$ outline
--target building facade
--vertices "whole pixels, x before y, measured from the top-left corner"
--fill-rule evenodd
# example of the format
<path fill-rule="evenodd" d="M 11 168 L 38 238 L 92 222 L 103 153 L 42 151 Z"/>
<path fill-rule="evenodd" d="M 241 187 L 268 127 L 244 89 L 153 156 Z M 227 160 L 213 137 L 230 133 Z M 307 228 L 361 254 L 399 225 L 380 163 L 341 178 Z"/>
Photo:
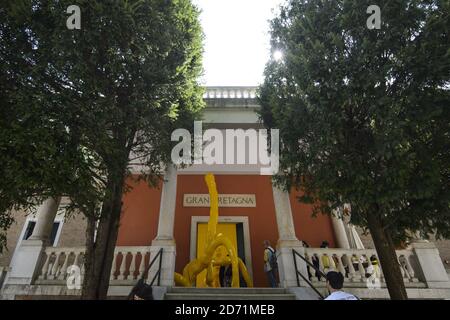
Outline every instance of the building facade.
<path fill-rule="evenodd" d="M 214 173 L 220 198 L 219 219 L 219 231 L 228 236 L 236 246 L 238 254 L 247 266 L 255 287 L 267 287 L 268 283 L 263 267 L 263 240 L 268 240 L 277 248 L 280 286 L 293 292 L 297 298 L 315 298 L 311 286 L 324 293 L 325 288 L 324 279 L 316 276 L 311 264 L 315 258 L 323 272 L 334 269 L 345 274 L 345 287 L 362 298 L 389 298 L 382 272 L 371 273 L 375 264 L 370 258 L 376 255 L 376 250 L 364 246 L 355 228 L 347 224 L 344 219 L 322 215 L 312 216 L 312 207 L 297 201 L 298 193 L 295 189 L 287 192 L 273 184 L 271 175 L 261 175 L 261 164 L 237 164 L 216 165 L 195 164 L 185 168 L 168 167 L 163 182 L 156 188 L 152 188 L 144 181 L 138 179 L 141 167 L 134 163 L 133 174 L 127 182 L 131 189 L 123 195 L 123 210 L 111 276 L 110 296 L 125 296 L 150 263 L 154 262 L 149 270 L 148 281 L 155 279 L 153 283 L 161 299 L 174 284 L 174 272 L 182 272 L 184 266 L 198 255 L 204 241 L 209 214 L 208 193 L 203 176 L 210 172 Z M 8 234 L 9 252 L 0 259 L 2 294 L 3 299 L 17 299 L 29 297 L 45 298 L 80 294 L 80 290 L 72 280 L 83 276 L 84 230 L 86 224 L 80 215 L 68 220 L 64 217 L 65 199 L 49 199 L 39 207 L 36 214 L 24 218 L 18 213 L 19 223 Z M 408 293 L 411 298 L 450 298 L 450 282 L 441 256 L 434 243 L 418 239 L 407 248 L 397 252 Z M 203 128 L 215 129 L 219 132 L 236 129 L 263 129 L 256 113 L 259 107 L 255 95 L 255 88 L 239 87 L 210 87 L 205 94 L 206 107 L 203 116 Z M 326 241 L 328 248 L 319 248 Z"/>

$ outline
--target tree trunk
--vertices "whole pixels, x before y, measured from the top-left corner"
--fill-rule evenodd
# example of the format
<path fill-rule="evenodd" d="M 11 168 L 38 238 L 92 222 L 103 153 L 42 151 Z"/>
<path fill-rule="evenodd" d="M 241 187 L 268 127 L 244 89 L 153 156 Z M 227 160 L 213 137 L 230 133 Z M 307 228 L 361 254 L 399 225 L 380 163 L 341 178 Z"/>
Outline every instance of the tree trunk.
<path fill-rule="evenodd" d="M 93 270 L 95 270 L 95 262 L 96 258 L 95 254 L 95 233 L 97 220 L 95 219 L 93 214 L 87 217 L 86 242 L 86 250 L 84 258 L 84 262 L 85 272 L 83 281 L 82 292 L 82 299 L 94 299 L 94 295 L 92 294 L 93 290 L 90 285 L 99 281 L 95 278 L 95 274 Z"/>
<path fill-rule="evenodd" d="M 86 244 L 85 271 L 82 293 L 82 299 L 106 299 L 109 286 L 110 277 L 119 227 L 120 216 L 122 208 L 122 199 L 123 193 L 124 177 L 111 182 L 108 186 L 107 191 L 109 195 L 103 203 L 100 219 L 98 223 L 97 232 L 95 240 L 93 236 L 96 221 L 92 218 L 88 219 L 88 224 Z"/>
<path fill-rule="evenodd" d="M 369 213 L 367 219 L 369 229 L 374 242 L 386 283 L 391 299 L 396 300 L 404 300 L 408 299 L 407 294 L 403 280 L 403 278 L 393 242 L 388 230 L 384 229 L 378 205 L 376 209 Z"/>

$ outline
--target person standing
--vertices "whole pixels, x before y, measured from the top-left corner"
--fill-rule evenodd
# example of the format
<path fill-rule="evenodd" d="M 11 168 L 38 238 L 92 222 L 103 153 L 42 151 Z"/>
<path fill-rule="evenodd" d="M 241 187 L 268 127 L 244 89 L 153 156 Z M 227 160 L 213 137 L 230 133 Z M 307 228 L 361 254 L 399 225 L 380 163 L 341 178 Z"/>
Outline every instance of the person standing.
<path fill-rule="evenodd" d="M 264 242 L 264 270 L 267 275 L 270 286 L 273 288 L 277 287 L 276 273 L 277 271 L 277 262 L 276 254 L 275 250 L 271 247 L 270 241 L 266 240 Z"/>
<path fill-rule="evenodd" d="M 330 294 L 329 295 L 325 300 L 359 300 L 358 298 L 351 294 L 342 291 L 344 280 L 344 276 L 339 272 L 333 271 L 329 271 L 326 275 L 326 282 L 327 288 Z"/>
<path fill-rule="evenodd" d="M 221 287 L 231 287 L 232 279 L 232 269 L 230 264 L 227 264 L 220 267 L 219 275 L 220 283 Z"/>

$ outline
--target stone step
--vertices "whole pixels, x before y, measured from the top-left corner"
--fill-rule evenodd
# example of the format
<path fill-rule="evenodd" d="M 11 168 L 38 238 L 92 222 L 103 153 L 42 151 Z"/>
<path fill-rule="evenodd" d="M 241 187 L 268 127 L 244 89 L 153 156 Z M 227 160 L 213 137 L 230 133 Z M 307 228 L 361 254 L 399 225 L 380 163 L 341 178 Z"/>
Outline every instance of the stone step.
<path fill-rule="evenodd" d="M 173 287 L 168 289 L 168 293 L 180 293 L 184 294 L 185 293 L 214 294 L 285 294 L 290 293 L 286 289 L 282 288 L 199 288 L 177 287 Z"/>
<path fill-rule="evenodd" d="M 255 300 L 295 300 L 296 298 L 294 294 L 264 294 L 238 293 L 234 294 L 208 293 L 166 293 L 165 300 Z"/>
<path fill-rule="evenodd" d="M 168 288 L 168 292 L 164 295 L 166 300 L 295 300 L 295 295 L 282 288 L 196 288 L 176 287 Z"/>

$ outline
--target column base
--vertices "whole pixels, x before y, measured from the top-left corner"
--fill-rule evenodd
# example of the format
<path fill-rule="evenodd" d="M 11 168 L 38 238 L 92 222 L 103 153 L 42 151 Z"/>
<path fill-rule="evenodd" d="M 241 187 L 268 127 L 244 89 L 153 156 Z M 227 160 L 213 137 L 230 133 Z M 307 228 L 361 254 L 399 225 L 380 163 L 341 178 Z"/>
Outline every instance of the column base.
<path fill-rule="evenodd" d="M 293 254 L 293 249 L 304 257 L 305 251 L 301 241 L 294 239 L 289 240 L 280 240 L 277 242 L 278 268 L 280 279 L 280 286 L 284 288 L 294 287 L 298 287 L 299 285 L 297 281 L 297 278 Z M 302 274 L 307 275 L 306 263 L 300 258 L 296 256 L 297 268 Z M 307 285 L 300 276 L 300 286 L 305 286 Z"/>
<path fill-rule="evenodd" d="M 152 241 L 152 245 L 150 249 L 150 262 L 156 256 L 161 248 L 163 249 L 162 256 L 161 267 L 160 284 L 158 284 L 158 278 L 157 276 L 152 286 L 165 286 L 170 287 L 174 286 L 174 278 L 176 255 L 176 247 L 174 239 L 156 239 Z M 155 276 L 159 268 L 159 260 L 158 258 L 150 269 L 148 274 L 147 283 L 151 282 Z"/>
<path fill-rule="evenodd" d="M 4 284 L 25 285 L 30 285 L 34 281 L 36 274 L 41 266 L 42 258 L 43 253 L 46 247 L 47 241 L 43 240 L 23 240 L 16 253 L 13 260 L 10 266 L 11 270 L 6 279 Z"/>

